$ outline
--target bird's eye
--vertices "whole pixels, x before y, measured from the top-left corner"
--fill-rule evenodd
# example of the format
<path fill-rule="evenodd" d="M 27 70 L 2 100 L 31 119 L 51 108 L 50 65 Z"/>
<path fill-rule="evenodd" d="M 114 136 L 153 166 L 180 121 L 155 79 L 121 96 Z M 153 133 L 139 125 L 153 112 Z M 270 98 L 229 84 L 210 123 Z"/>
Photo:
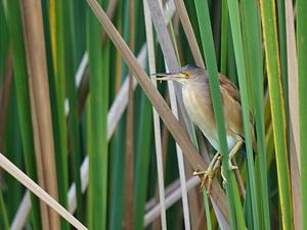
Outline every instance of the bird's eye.
<path fill-rule="evenodd" d="M 190 77 L 189 73 L 185 72 L 183 72 L 184 78 L 189 79 Z"/>

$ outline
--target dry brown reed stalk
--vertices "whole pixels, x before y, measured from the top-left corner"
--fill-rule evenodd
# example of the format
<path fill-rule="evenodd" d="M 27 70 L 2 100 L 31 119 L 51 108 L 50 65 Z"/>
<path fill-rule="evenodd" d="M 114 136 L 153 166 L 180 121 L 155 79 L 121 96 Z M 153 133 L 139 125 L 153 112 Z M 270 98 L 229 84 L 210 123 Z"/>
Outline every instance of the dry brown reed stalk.
<path fill-rule="evenodd" d="M 291 182 L 292 190 L 293 212 L 294 223 L 295 229 L 302 229 L 301 203 L 300 185 L 299 181 L 300 175 L 300 165 L 299 158 L 300 148 L 299 127 L 299 123 L 298 90 L 298 72 L 297 53 L 296 49 L 295 26 L 295 20 L 294 15 L 293 4 L 291 0 L 285 0 L 285 12 L 287 48 L 288 87 L 289 105 L 289 116 L 290 148 L 290 164 Z"/>
<path fill-rule="evenodd" d="M 0 154 L 0 167 L 1 167 L 12 176 L 16 179 L 28 189 L 32 192 L 38 197 L 45 203 L 47 204 L 54 210 L 59 214 L 66 220 L 73 225 L 76 229 L 81 230 L 86 230 L 87 228 L 83 225 L 74 217 L 62 206 L 44 190 L 30 178 L 18 168 L 11 162 L 1 153 Z M 54 229 L 58 229 L 60 228 L 56 228 Z"/>
<path fill-rule="evenodd" d="M 58 198 L 56 172 L 55 168 L 53 134 L 49 96 L 45 47 L 42 14 L 40 1 L 21 1 L 22 11 L 23 17 L 24 33 L 26 50 L 28 70 L 29 81 L 32 86 L 33 93 L 31 99 L 33 103 L 31 107 L 32 113 L 32 120 L 38 124 L 34 128 L 34 133 L 35 151 L 37 156 L 41 157 L 42 161 L 37 163 L 38 168 L 42 168 L 43 181 L 39 181 L 44 184 L 47 192 L 56 199 Z M 57 213 L 50 209 L 48 209 L 49 228 L 45 224 L 43 228 L 50 229 L 55 229 L 59 228 L 59 217 Z"/>
<path fill-rule="evenodd" d="M 29 78 L 29 87 L 30 103 L 32 112 L 31 116 L 33 132 L 34 148 L 35 152 L 36 168 L 38 181 L 40 186 L 47 191 L 46 180 L 45 182 L 44 175 L 44 169 L 43 171 L 44 163 L 42 157 L 44 157 L 40 154 L 41 144 L 39 138 L 38 122 L 36 113 L 35 109 L 35 105 L 33 87 L 33 83 L 31 78 Z M 50 229 L 50 220 L 48 206 L 42 201 L 40 201 L 40 211 L 43 229 Z"/>
<path fill-rule="evenodd" d="M 99 21 L 127 63 L 130 70 L 131 70 L 151 102 L 172 134 L 176 141 L 182 149 L 185 157 L 188 162 L 194 170 L 203 170 L 208 167 L 208 163 L 204 162 L 189 139 L 187 132 L 184 129 L 179 123 L 170 110 L 163 98 L 155 88 L 144 71 L 137 62 L 135 57 L 128 47 L 99 4 L 94 0 L 86 0 Z M 225 198 L 225 194 L 216 179 L 213 181 L 211 196 L 223 216 L 228 220 L 228 205 Z"/>
<path fill-rule="evenodd" d="M 166 196 L 165 201 L 166 207 L 167 209 L 173 205 L 175 203 L 181 198 L 181 193 L 180 184 L 179 179 L 178 181 L 170 186 L 169 187 L 173 187 L 169 189 L 169 188 L 166 189 Z M 160 203 L 156 204 L 147 212 L 146 213 L 144 217 L 144 227 L 146 227 L 154 220 L 160 215 Z M 199 178 L 195 177 L 194 177 L 187 179 L 187 189 L 188 191 L 198 185 L 200 181 L 199 182 Z M 172 192 L 168 192 L 168 190 L 172 190 Z"/>
<path fill-rule="evenodd" d="M 127 110 L 126 135 L 126 146 L 125 169 L 125 188 L 124 211 L 125 209 L 124 216 L 124 228 L 128 230 L 134 230 L 134 197 L 133 193 L 134 187 L 134 130 L 134 99 L 133 76 L 130 72 L 128 79 L 129 79 L 128 104 Z M 130 0 L 129 3 L 129 43 L 131 51 L 134 52 L 135 32 L 135 0 Z"/>

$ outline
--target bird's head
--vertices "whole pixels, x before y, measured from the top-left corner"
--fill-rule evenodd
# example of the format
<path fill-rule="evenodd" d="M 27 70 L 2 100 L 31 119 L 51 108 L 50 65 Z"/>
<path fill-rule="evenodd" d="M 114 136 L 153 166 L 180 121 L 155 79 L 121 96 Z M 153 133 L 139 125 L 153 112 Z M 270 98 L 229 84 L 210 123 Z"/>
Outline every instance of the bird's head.
<path fill-rule="evenodd" d="M 195 82 L 203 79 L 203 76 L 205 72 L 204 69 L 201 68 L 194 65 L 188 64 L 190 65 L 183 66 L 179 71 L 175 72 L 163 73 L 157 73 L 152 75 L 157 76 L 155 79 L 158 80 L 164 80 L 162 81 L 172 80 L 176 81 L 184 85 L 188 83 Z"/>

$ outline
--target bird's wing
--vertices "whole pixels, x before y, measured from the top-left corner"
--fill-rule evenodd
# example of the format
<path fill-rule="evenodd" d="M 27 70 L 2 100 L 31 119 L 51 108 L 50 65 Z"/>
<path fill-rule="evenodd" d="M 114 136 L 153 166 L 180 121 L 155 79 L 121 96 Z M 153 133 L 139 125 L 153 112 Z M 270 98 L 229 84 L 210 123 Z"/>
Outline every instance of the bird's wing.
<path fill-rule="evenodd" d="M 224 113 L 227 129 L 228 134 L 233 135 L 238 135 L 242 137 L 243 137 L 242 114 L 241 116 L 241 106 L 238 100 L 231 94 L 229 92 L 226 87 L 225 87 L 221 85 L 220 88 L 222 95 L 222 101 L 223 105 Z"/>
<path fill-rule="evenodd" d="M 228 78 L 221 74 L 219 74 L 219 81 L 220 87 L 224 89 L 231 97 L 239 103 L 241 103 L 240 99 L 240 95 L 238 90 L 237 88 Z"/>
<path fill-rule="evenodd" d="M 223 93 L 223 98 L 224 110 L 225 116 L 229 117 L 227 126 L 229 130 L 235 134 L 240 136 L 243 137 L 243 126 L 241 112 L 241 104 L 240 95 L 238 90 L 236 86 L 227 78 L 221 74 L 220 73 L 219 78 L 220 88 Z M 256 151 L 256 140 L 255 136 L 254 131 L 255 130 L 251 129 L 251 133 L 252 143 L 254 151 Z M 250 123 L 253 128 L 255 126 L 254 125 L 252 113 L 250 113 Z"/>

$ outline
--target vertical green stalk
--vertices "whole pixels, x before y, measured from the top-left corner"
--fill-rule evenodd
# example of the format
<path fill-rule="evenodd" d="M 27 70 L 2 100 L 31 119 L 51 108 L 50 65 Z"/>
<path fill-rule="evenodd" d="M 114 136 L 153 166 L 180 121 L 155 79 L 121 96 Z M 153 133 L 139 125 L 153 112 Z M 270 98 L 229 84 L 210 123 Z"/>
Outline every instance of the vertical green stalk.
<path fill-rule="evenodd" d="M 229 20 L 228 21 L 228 33 L 227 33 L 229 37 L 228 36 L 227 45 L 227 59 L 228 57 L 227 64 L 227 72 L 229 79 L 237 85 L 237 80 L 238 82 L 237 75 L 236 64 L 234 56 L 233 38 L 232 37 L 230 25 Z"/>
<path fill-rule="evenodd" d="M 1 216 L 0 221 L 0 228 L 5 230 L 9 230 L 10 228 L 9 229 L 9 224 L 8 217 L 5 205 L 1 189 L 0 191 L 0 218 Z"/>
<path fill-rule="evenodd" d="M 22 25 L 19 1 L 17 0 L 11 0 L 9 1 L 4 1 L 4 5 L 7 25 L 8 25 L 9 35 L 11 43 L 13 55 L 14 83 L 15 88 L 18 112 L 18 120 L 21 132 L 21 137 L 27 175 L 29 175 L 32 179 L 36 181 L 36 172 L 35 155 L 34 147 L 30 106 L 30 101 L 28 87 L 28 80 L 27 73 L 26 58 L 23 38 Z M 40 212 L 38 199 L 31 195 L 31 202 L 32 206 L 31 219 L 33 229 L 41 229 L 40 218 Z"/>
<path fill-rule="evenodd" d="M 112 138 L 110 155 L 112 165 L 110 166 L 111 170 L 111 186 L 110 190 L 112 195 L 110 205 L 111 206 L 109 226 L 110 229 L 118 230 L 122 229 L 122 222 L 124 210 L 124 188 L 124 174 L 125 154 L 123 154 L 125 150 L 125 129 L 126 125 L 125 120 L 123 115 L 121 120 L 119 121 L 117 130 L 115 132 L 113 140 Z M 124 11 L 127 2 L 121 1 L 118 4 L 118 9 L 116 15 L 116 26 L 119 31 L 123 30 L 124 24 L 127 20 L 121 15 L 128 15 L 128 12 Z M 114 81 L 114 86 L 116 89 L 116 83 L 117 79 L 123 79 L 125 75 L 122 70 L 124 68 L 117 68 L 113 71 Z M 127 37 L 127 29 L 125 34 L 124 32 L 124 37 Z M 122 67 L 122 64 L 117 64 Z M 112 47 L 114 51 L 115 48 Z M 119 62 L 121 63 L 121 59 Z"/>
<path fill-rule="evenodd" d="M 223 155 L 223 165 L 222 165 L 224 174 L 227 180 L 226 187 L 227 196 L 229 204 L 230 210 L 229 212 L 231 216 L 231 225 L 233 229 L 241 228 L 245 228 L 245 226 L 238 226 L 239 222 L 236 221 L 236 213 L 235 211 L 236 207 L 242 208 L 240 202 L 235 204 L 235 197 L 239 194 L 235 194 L 233 188 L 236 184 L 234 180 L 231 178 L 231 174 L 228 165 L 228 159 L 226 139 L 225 125 L 223 113 L 221 103 L 221 96 L 219 91 L 218 74 L 215 51 L 212 32 L 209 12 L 208 5 L 207 1 L 198 1 L 196 0 L 194 1 L 197 14 L 202 44 L 204 51 L 209 74 L 209 82 L 210 90 L 213 102 L 213 106 L 215 115 L 215 120 L 219 122 L 217 122 L 218 133 L 220 145 L 221 154 Z"/>
<path fill-rule="evenodd" d="M 227 5 L 227 0 L 222 0 L 221 15 L 221 45 L 220 64 L 220 72 L 224 74 L 226 73 L 227 61 L 227 46 L 228 26 L 229 22 L 228 18 L 229 18 L 228 14 Z"/>
<path fill-rule="evenodd" d="M 286 113 L 288 113 L 288 87 L 287 66 L 287 56 L 286 37 L 286 33 L 285 12 L 285 1 L 283 0 L 277 0 L 276 2 L 277 4 L 278 24 L 278 37 L 279 41 L 280 59 L 281 65 L 280 67 L 281 69 L 282 83 L 284 90 L 286 110 Z"/>
<path fill-rule="evenodd" d="M 122 229 L 122 225 L 123 211 L 124 213 L 123 206 L 124 196 L 125 192 L 123 188 L 124 186 L 124 167 L 125 157 L 123 153 L 125 149 L 124 150 L 125 131 L 124 133 L 125 127 L 125 121 L 123 118 L 119 123 L 113 139 L 111 147 L 112 151 L 110 152 L 112 160 L 111 173 L 110 177 L 112 182 L 111 185 L 112 186 L 110 190 L 112 195 L 110 201 L 111 206 L 110 217 L 109 223 L 110 229 L 117 230 Z"/>
<path fill-rule="evenodd" d="M 51 28 L 51 34 L 55 39 L 55 47 L 53 48 L 54 66 L 54 80 L 55 84 L 53 89 L 55 97 L 55 104 L 53 112 L 54 126 L 54 139 L 55 147 L 56 165 L 58 180 L 59 202 L 67 208 L 68 175 L 68 163 L 67 158 L 68 154 L 67 135 L 67 126 L 65 112 L 64 108 L 65 94 L 65 81 L 67 73 L 67 64 L 69 64 L 65 62 L 66 51 L 64 42 L 65 36 L 64 24 L 65 25 L 64 15 L 63 2 L 58 0 L 54 0 L 55 8 L 55 13 L 56 14 L 51 14 L 51 18 L 54 15 L 55 28 Z M 65 221 L 61 220 L 61 229 L 68 229 L 68 225 Z"/>
<path fill-rule="evenodd" d="M 78 124 L 77 105 L 77 93 L 75 77 L 76 65 L 76 50 L 75 52 L 76 44 L 76 34 L 74 21 L 73 14 L 73 0 L 67 0 L 63 2 L 64 20 L 68 25 L 64 32 L 65 53 L 66 81 L 66 87 L 69 104 L 68 129 L 68 134 L 70 146 L 70 156 L 72 157 L 73 163 L 71 164 L 73 169 L 73 179 L 76 183 L 77 210 L 77 216 L 79 220 L 83 220 L 84 216 L 84 209 L 82 200 L 81 185 L 80 173 L 81 155 L 80 136 Z"/>
<path fill-rule="evenodd" d="M 247 74 L 244 53 L 240 20 L 239 6 L 237 0 L 231 1 L 232 0 L 227 0 L 230 20 L 231 28 L 233 39 L 234 51 L 239 81 L 240 89 L 242 116 L 243 114 L 243 124 L 245 140 L 247 152 L 247 158 L 249 181 L 251 195 L 251 199 L 253 218 L 253 223 L 254 229 L 259 229 L 259 218 L 257 197 L 255 177 L 255 173 L 253 156 L 252 145 L 252 139 L 250 129 L 250 120 L 248 90 L 246 75 Z"/>
<path fill-rule="evenodd" d="M 257 137 L 257 153 L 259 158 L 258 169 L 257 173 L 260 173 L 260 195 L 261 199 L 258 201 L 260 205 L 259 210 L 261 210 L 261 219 L 263 219 L 263 223 L 260 223 L 261 229 L 270 229 L 269 200 L 268 195 L 267 170 L 267 166 L 265 148 L 265 139 L 264 116 L 264 91 L 263 86 L 264 82 L 263 71 L 263 59 L 261 39 L 261 28 L 259 14 L 256 0 L 249 0 L 242 2 L 242 18 L 244 22 L 242 25 L 243 36 L 244 40 L 244 48 L 246 56 L 246 61 L 247 77 L 250 83 L 249 88 L 252 96 L 251 101 L 252 105 L 254 105 L 254 112 Z"/>
<path fill-rule="evenodd" d="M 91 113 L 90 117 L 91 123 L 89 136 L 91 135 L 90 141 L 89 164 L 89 180 L 88 203 L 88 225 L 89 229 L 107 229 L 107 204 L 108 154 L 107 125 L 108 102 L 109 92 L 109 42 L 102 48 L 101 35 L 102 33 L 101 26 L 90 10 L 88 12 L 87 31 L 89 60 L 90 80 L 90 109 Z M 99 1 L 102 3 L 102 7 L 106 7 L 108 1 Z"/>
<path fill-rule="evenodd" d="M 260 0 L 261 15 L 263 31 L 263 38 L 265 50 L 266 64 L 268 79 L 269 92 L 271 108 L 271 115 L 272 119 L 275 150 L 278 180 L 278 187 L 283 229 L 293 229 L 292 203 L 290 197 L 291 197 L 288 159 L 288 155 L 286 139 L 286 124 L 284 100 L 283 95 L 282 82 L 280 70 L 280 59 L 277 35 L 276 8 L 274 0 Z"/>
<path fill-rule="evenodd" d="M 300 137 L 300 147 L 301 169 L 302 203 L 302 229 L 307 229 L 307 183 L 306 185 L 307 177 L 307 166 L 306 168 L 307 160 L 307 143 L 305 140 L 307 136 L 307 110 L 306 101 L 307 93 L 306 89 L 307 83 L 307 64 L 306 66 L 307 54 L 307 2 L 303 0 L 297 0 L 297 41 L 298 61 L 299 101 L 299 115 Z"/>
<path fill-rule="evenodd" d="M 1 33 L 0 40 L 0 76 L 4 76 L 4 72 L 6 68 L 7 56 L 9 48 L 9 38 L 8 33 L 7 22 L 4 20 L 2 20 L 3 17 L 3 19 L 5 18 L 4 7 L 4 1 L 1 1 L 0 4 L 0 19 L 1 17 L 0 24 L 0 35 Z M 3 77 L 1 77 L 0 81 L 0 85 L 2 85 L 3 81 Z"/>
<path fill-rule="evenodd" d="M 10 94 L 7 108 L 5 112 L 7 114 L 4 123 L 4 138 L 5 142 L 3 151 L 7 154 L 7 157 L 19 167 L 21 167 L 23 158 L 22 159 L 21 150 L 22 152 L 21 146 L 19 130 L 19 126 L 15 121 L 18 119 L 17 114 L 16 94 L 14 89 L 10 90 Z M 5 184 L 7 188 L 5 192 L 6 204 L 8 218 L 11 219 L 15 216 L 15 210 L 18 208 L 19 202 L 22 196 L 23 190 L 21 184 L 12 177 L 4 174 Z"/>
<path fill-rule="evenodd" d="M 206 225 L 208 230 L 212 230 L 212 226 L 210 213 L 209 202 L 208 195 L 207 193 L 203 193 L 203 199 L 206 216 L 206 219 L 207 225 Z"/>
<path fill-rule="evenodd" d="M 111 142 L 110 160 L 111 164 L 110 168 L 111 176 L 110 174 L 111 185 L 110 192 L 112 195 L 110 201 L 109 229 L 119 230 L 122 229 L 123 208 L 124 194 L 124 188 L 123 190 L 124 182 L 124 171 L 125 155 L 122 153 L 125 151 L 124 147 L 125 133 L 124 131 L 126 126 L 124 117 L 119 122 L 113 138 Z M 116 27 L 121 29 L 123 24 L 121 15 L 122 15 L 123 8 L 124 2 L 120 1 L 118 4 L 118 9 L 116 15 Z M 122 77 L 122 73 L 121 68 L 114 68 L 112 73 L 114 77 L 113 79 L 114 91 L 116 91 L 116 83 L 118 78 L 121 79 Z M 114 52 L 114 59 L 117 58 L 115 53 L 115 49 L 116 48 L 112 47 L 111 56 Z M 120 65 L 116 63 L 115 65 L 116 61 L 114 61 L 115 66 Z M 112 84 L 112 80 L 110 83 Z"/>
<path fill-rule="evenodd" d="M 138 135 L 136 157 L 135 179 L 134 190 L 134 201 L 135 229 L 139 230 L 143 229 L 144 215 L 148 181 L 149 169 L 149 165 L 151 157 L 151 153 L 152 123 L 152 118 L 151 105 L 146 96 L 142 93 L 139 105 L 140 107 L 141 115 L 138 128 Z"/>

